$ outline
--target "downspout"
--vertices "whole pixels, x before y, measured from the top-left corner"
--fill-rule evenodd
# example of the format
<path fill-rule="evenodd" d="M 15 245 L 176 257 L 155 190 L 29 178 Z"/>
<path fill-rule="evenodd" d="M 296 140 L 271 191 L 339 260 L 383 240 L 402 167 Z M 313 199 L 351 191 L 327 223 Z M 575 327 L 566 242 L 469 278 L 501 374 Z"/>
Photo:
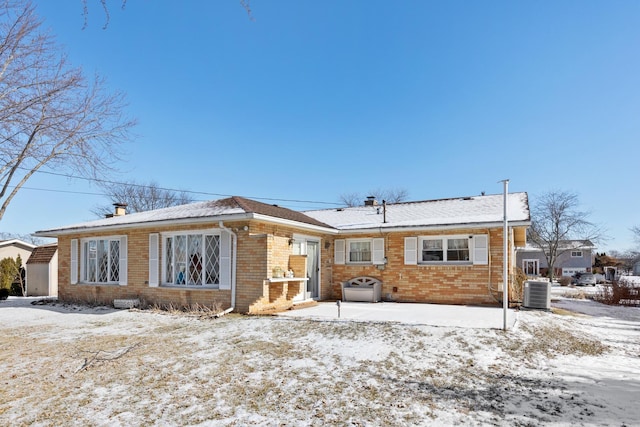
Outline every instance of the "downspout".
<path fill-rule="evenodd" d="M 219 227 L 224 230 L 231 234 L 232 238 L 232 271 L 231 294 L 231 307 L 223 311 L 222 316 L 231 312 L 235 309 L 236 299 L 236 279 L 237 257 L 237 235 L 230 229 L 224 226 L 223 221 L 219 221 Z"/>

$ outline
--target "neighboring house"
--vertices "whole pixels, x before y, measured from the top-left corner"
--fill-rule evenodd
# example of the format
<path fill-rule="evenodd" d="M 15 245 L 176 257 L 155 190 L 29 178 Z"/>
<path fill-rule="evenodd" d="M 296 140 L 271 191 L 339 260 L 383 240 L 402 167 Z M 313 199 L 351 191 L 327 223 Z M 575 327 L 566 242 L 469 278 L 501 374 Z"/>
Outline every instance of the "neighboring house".
<path fill-rule="evenodd" d="M 50 244 L 39 246 L 34 249 L 26 264 L 26 278 L 27 296 L 57 296 L 58 292 L 58 257 L 57 244 Z"/>
<path fill-rule="evenodd" d="M 587 240 L 563 240 L 559 242 L 558 253 L 554 267 L 554 277 L 567 276 L 572 276 L 576 273 L 583 272 L 592 272 L 592 268 L 595 255 L 595 247 L 591 241 Z M 527 276 L 547 276 L 549 267 L 543 250 L 530 243 L 525 246 L 517 248 L 516 255 L 516 265 L 521 268 Z"/>
<path fill-rule="evenodd" d="M 22 262 L 23 267 L 30 256 L 36 245 L 31 244 L 18 239 L 12 239 L 10 240 L 0 240 L 0 260 L 8 258 L 16 259 L 18 255 L 20 255 Z"/>
<path fill-rule="evenodd" d="M 37 232 L 38 237 L 58 237 L 59 259 L 59 298 L 110 303 L 115 299 L 139 298 L 149 303 L 183 305 L 199 304 L 216 305 L 224 309 L 253 313 L 286 309 L 299 302 L 341 298 L 341 282 L 360 276 L 374 277 L 382 281 L 382 295 L 384 300 L 460 304 L 495 304 L 503 275 L 503 195 L 485 195 L 472 197 L 380 205 L 371 198 L 364 206 L 301 212 L 238 197 L 124 215 L 118 209 L 114 217 Z M 508 198 L 509 244 L 508 272 L 513 273 L 515 247 L 524 245 L 530 220 L 527 193 L 511 193 Z"/>

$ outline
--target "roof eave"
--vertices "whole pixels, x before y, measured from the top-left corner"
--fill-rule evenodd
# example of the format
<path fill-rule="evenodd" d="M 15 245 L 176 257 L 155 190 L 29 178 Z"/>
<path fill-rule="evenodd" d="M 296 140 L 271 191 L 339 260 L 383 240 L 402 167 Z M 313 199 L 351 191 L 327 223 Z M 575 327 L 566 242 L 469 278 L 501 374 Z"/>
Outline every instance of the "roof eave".
<path fill-rule="evenodd" d="M 161 220 L 154 220 L 131 223 L 123 224 L 117 224 L 83 227 L 82 226 L 71 228 L 36 231 L 33 235 L 37 237 L 50 237 L 55 238 L 59 236 L 70 235 L 81 233 L 114 230 L 131 229 L 158 226 L 165 226 L 191 224 L 197 224 L 222 221 L 234 221 L 251 219 L 253 214 L 247 213 L 240 214 L 220 215 L 213 216 L 184 218 Z"/>
<path fill-rule="evenodd" d="M 338 234 L 339 230 L 329 227 L 331 226 L 324 227 L 317 225 L 281 218 L 260 214 L 253 214 L 253 219 L 257 220 L 266 221 L 272 223 L 313 231 L 325 233 L 330 234 Z"/>
<path fill-rule="evenodd" d="M 374 232 L 379 232 L 383 233 L 390 232 L 417 231 L 450 230 L 465 228 L 477 229 L 502 227 L 504 222 L 467 223 L 440 225 L 419 225 L 397 226 L 375 226 L 363 228 L 351 229 L 340 229 L 338 234 L 362 234 Z M 531 226 L 531 221 L 514 221 L 507 224 L 511 227 Z"/>
<path fill-rule="evenodd" d="M 33 249 L 37 247 L 38 246 L 27 242 L 25 242 L 19 239 L 10 239 L 0 243 L 0 246 L 9 246 L 14 244 L 20 246 L 27 248 Z"/>

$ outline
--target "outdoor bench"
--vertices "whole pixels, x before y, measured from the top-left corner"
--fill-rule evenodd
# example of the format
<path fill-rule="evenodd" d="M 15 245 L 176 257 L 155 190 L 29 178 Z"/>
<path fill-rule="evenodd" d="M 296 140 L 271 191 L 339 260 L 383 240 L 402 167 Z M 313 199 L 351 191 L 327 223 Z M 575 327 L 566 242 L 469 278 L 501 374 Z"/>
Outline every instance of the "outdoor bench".
<path fill-rule="evenodd" d="M 382 282 L 379 280 L 371 277 L 361 276 L 362 277 L 357 277 L 341 283 L 342 293 L 342 301 L 379 302 L 381 299 L 381 292 Z"/>

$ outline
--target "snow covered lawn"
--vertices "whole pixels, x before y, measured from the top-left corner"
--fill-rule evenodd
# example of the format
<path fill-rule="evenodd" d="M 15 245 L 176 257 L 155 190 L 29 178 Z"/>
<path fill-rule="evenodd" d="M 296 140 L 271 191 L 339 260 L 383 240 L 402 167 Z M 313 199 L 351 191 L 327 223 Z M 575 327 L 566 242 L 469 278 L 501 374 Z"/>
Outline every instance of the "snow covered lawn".
<path fill-rule="evenodd" d="M 56 305 L 29 305 L 15 299 L 0 303 L 0 322 L 3 326 L 0 344 L 0 425 L 75 426 L 220 425 L 491 425 L 636 425 L 640 417 L 640 308 L 609 307 L 587 300 L 559 298 L 554 312 L 520 311 L 515 327 L 505 333 L 498 329 L 423 326 L 391 322 L 322 321 L 279 317 L 226 316 L 220 319 L 149 312 Z"/>

